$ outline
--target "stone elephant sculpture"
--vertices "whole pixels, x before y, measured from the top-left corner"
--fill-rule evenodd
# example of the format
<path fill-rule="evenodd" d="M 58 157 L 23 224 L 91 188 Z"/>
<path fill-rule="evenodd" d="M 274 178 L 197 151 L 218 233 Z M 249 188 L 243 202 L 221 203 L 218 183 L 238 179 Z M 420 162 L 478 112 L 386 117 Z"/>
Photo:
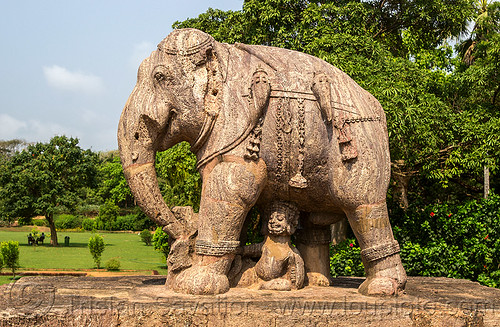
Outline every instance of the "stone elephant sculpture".
<path fill-rule="evenodd" d="M 364 295 L 396 295 L 404 289 L 406 276 L 399 254 L 399 245 L 394 239 L 388 216 L 385 197 L 390 177 L 390 162 L 385 114 L 378 101 L 343 72 L 322 60 L 306 54 L 274 47 L 239 44 L 232 45 L 216 42 L 210 35 L 195 29 L 178 29 L 168 35 L 139 67 L 137 83 L 126 104 L 121 116 L 118 129 L 119 150 L 126 178 L 137 202 L 144 212 L 167 232 L 172 240 L 167 286 L 175 291 L 196 294 L 218 294 L 229 290 L 228 272 L 240 245 L 240 236 L 248 212 L 254 206 L 264 209 L 276 201 L 292 202 L 300 212 L 300 223 L 295 235 L 297 247 L 303 259 L 309 285 L 329 285 L 329 259 L 330 225 L 347 217 L 360 245 L 367 278 L 358 290 Z M 168 208 L 159 191 L 154 167 L 155 153 L 182 141 L 187 141 L 196 155 L 203 184 L 199 214 L 195 214 L 188 208 Z"/>

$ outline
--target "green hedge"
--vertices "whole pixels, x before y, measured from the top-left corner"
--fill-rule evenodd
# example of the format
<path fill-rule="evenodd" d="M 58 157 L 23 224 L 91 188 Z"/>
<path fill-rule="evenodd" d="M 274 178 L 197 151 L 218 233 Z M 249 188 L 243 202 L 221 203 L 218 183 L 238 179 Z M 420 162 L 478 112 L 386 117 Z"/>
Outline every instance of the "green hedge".
<path fill-rule="evenodd" d="M 394 233 L 401 246 L 401 253 L 405 267 L 409 275 L 434 276 L 440 276 L 470 279 L 491 287 L 500 287 L 500 196 L 493 194 L 487 199 L 470 201 L 460 206 L 452 207 L 445 204 L 433 205 L 421 209 L 411 208 L 398 219 L 393 219 Z"/>
<path fill-rule="evenodd" d="M 391 220 L 395 237 L 400 243 L 402 261 L 408 275 L 413 276 L 425 276 L 462 278 L 478 281 L 485 286 L 500 287 L 500 196 L 492 194 L 488 199 L 474 200 L 459 206 L 449 206 L 445 204 L 431 205 L 423 208 L 411 207 L 406 211 L 392 208 L 391 213 Z M 362 265 L 359 255 L 360 250 L 352 237 L 347 240 L 331 248 L 331 269 L 332 275 L 357 276 L 363 276 Z"/>

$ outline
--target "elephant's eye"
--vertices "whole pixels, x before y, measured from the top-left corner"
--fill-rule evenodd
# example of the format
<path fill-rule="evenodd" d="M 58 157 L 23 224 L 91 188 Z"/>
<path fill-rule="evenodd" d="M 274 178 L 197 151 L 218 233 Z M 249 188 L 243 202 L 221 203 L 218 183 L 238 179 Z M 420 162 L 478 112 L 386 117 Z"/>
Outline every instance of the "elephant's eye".
<path fill-rule="evenodd" d="M 163 73 L 159 72 L 156 72 L 154 75 L 154 77 L 157 82 L 161 82 L 165 80 L 166 78 L 166 77 Z"/>

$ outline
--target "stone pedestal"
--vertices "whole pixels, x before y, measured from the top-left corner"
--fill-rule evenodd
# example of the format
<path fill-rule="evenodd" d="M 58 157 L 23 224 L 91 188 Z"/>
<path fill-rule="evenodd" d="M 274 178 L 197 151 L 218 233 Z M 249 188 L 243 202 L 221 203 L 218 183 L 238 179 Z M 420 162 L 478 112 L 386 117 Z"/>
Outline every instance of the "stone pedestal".
<path fill-rule="evenodd" d="M 409 277 L 405 295 L 395 298 L 376 298 L 363 296 L 356 292 L 363 278 L 335 278 L 333 287 L 309 287 L 295 291 L 286 292 L 231 289 L 228 293 L 215 296 L 196 296 L 179 294 L 165 290 L 165 276 L 81 277 L 68 276 L 54 277 L 25 277 L 13 284 L 0 286 L 0 326 L 210 326 L 374 326 L 500 326 L 500 290 L 481 286 L 474 282 L 441 278 Z"/>

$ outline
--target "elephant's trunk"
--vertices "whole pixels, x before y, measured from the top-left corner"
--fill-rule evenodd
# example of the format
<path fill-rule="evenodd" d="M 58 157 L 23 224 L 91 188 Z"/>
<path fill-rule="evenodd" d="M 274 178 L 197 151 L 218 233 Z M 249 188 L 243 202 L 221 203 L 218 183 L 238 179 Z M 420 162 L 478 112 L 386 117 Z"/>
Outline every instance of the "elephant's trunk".
<path fill-rule="evenodd" d="M 138 204 L 145 213 L 168 233 L 170 237 L 177 239 L 183 236 L 185 230 L 183 226 L 174 216 L 162 197 L 158 184 L 157 177 L 154 165 L 156 151 L 154 144 L 159 133 L 159 127 L 155 126 L 154 120 L 145 115 L 137 115 L 138 111 L 135 102 L 130 100 L 136 96 L 137 88 L 136 88 L 129 99 L 122 113 L 119 124 L 118 131 L 118 142 L 122 165 L 124 170 L 125 177 Z"/>

